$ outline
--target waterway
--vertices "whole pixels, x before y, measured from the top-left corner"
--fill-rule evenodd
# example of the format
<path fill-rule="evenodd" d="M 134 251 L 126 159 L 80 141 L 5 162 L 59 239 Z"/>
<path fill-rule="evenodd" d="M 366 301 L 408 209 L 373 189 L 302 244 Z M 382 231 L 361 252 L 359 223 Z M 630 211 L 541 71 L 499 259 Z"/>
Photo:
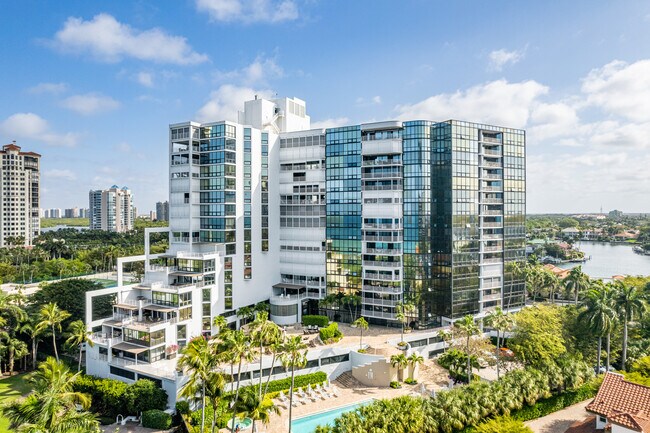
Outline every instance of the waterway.
<path fill-rule="evenodd" d="M 599 278 L 608 279 L 615 275 L 641 275 L 646 276 L 650 275 L 650 256 L 635 253 L 632 246 L 628 244 L 614 244 L 602 242 L 581 241 L 575 244 L 576 247 L 585 253 L 585 257 L 592 257 L 584 263 L 572 263 L 560 264 L 559 266 L 563 268 L 568 269 L 581 265 L 584 272 L 593 278 Z"/>

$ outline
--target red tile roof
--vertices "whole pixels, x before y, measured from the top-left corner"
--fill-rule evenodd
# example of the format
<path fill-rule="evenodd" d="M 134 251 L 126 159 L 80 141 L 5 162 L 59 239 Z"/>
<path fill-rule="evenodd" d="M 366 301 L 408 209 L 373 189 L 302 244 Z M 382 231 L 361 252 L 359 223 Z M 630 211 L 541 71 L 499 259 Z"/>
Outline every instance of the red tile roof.
<path fill-rule="evenodd" d="M 602 384 L 595 398 L 586 408 L 587 411 L 606 417 L 609 422 L 630 428 L 637 432 L 650 433 L 650 387 L 645 386 L 626 381 L 623 375 L 615 373 L 607 372 Z"/>

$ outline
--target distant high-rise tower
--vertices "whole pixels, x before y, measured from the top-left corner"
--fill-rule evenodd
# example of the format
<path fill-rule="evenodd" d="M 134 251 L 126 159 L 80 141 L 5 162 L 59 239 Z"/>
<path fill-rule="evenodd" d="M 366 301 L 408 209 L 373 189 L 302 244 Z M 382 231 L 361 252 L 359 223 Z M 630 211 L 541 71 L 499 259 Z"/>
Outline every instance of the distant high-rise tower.
<path fill-rule="evenodd" d="M 0 176 L 2 180 L 0 187 L 2 199 L 0 203 L 0 247 L 12 244 L 32 245 L 34 238 L 40 234 L 40 219 L 39 215 L 40 195 L 40 154 L 32 152 L 22 152 L 20 147 L 14 143 L 3 146 L 0 152 L 2 156 L 2 165 L 0 169 Z"/>
<path fill-rule="evenodd" d="M 159 221 L 169 221 L 169 203 L 170 202 L 167 201 L 163 202 L 157 202 L 156 205 L 156 219 Z"/>
<path fill-rule="evenodd" d="M 114 184 L 110 189 L 104 190 L 89 191 L 89 223 L 90 229 L 101 230 L 116 232 L 125 232 L 133 229 L 134 223 L 135 213 L 133 205 L 133 196 L 130 190 L 126 187 L 120 188 Z"/>

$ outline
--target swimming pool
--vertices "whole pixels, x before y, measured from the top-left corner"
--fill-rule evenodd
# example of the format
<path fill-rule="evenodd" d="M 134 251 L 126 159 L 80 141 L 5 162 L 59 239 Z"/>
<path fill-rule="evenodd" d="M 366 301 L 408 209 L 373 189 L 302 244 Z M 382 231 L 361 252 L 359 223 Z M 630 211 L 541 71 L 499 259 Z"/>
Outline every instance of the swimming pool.
<path fill-rule="evenodd" d="M 339 417 L 343 413 L 351 411 L 361 406 L 367 405 L 373 401 L 371 399 L 363 402 L 357 403 L 350 405 L 344 406 L 327 411 L 318 413 L 303 417 L 298 418 L 292 421 L 291 426 L 291 433 L 313 433 L 317 426 L 326 424 L 333 425 L 335 419 Z"/>

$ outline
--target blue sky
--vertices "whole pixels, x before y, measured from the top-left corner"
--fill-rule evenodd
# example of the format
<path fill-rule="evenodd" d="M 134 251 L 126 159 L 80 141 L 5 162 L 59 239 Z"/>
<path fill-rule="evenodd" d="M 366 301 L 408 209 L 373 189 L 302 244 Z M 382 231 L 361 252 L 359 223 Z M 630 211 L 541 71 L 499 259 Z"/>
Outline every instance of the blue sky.
<path fill-rule="evenodd" d="M 528 134 L 528 212 L 591 212 L 616 208 L 631 212 L 650 211 L 650 15 L 650 3 L 643 1 L 608 2 L 592 1 L 551 2 L 481 1 L 206 0 L 103 2 L 86 0 L 59 2 L 4 2 L 0 50 L 3 61 L 0 83 L 0 141 L 42 153 L 43 207 L 87 206 L 87 190 L 125 184 L 133 190 L 141 214 L 167 196 L 167 124 L 181 121 L 230 119 L 252 94 L 294 96 L 305 100 L 314 125 L 329 126 L 393 118 L 443 120 L 453 118 L 524 128 Z"/>

